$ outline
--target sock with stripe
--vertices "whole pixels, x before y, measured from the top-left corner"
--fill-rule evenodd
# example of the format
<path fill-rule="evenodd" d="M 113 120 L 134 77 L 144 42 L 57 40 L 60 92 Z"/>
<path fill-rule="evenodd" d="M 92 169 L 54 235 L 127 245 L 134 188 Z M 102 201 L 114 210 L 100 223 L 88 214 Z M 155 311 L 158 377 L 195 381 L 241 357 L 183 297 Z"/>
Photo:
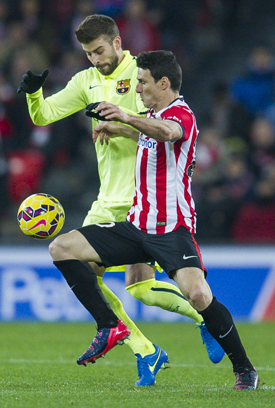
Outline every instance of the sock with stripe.
<path fill-rule="evenodd" d="M 126 289 L 131 295 L 145 304 L 149 306 L 156 306 L 168 311 L 174 312 L 188 317 L 194 320 L 197 324 L 201 324 L 203 320 L 202 316 L 193 308 L 182 294 L 180 290 L 174 285 L 166 282 L 160 281 L 153 279 L 149 279 L 144 281 L 138 282 L 132 285 L 127 286 Z"/>
<path fill-rule="evenodd" d="M 100 287 L 104 295 L 112 309 L 115 314 L 124 322 L 131 332 L 130 339 L 126 339 L 125 342 L 132 350 L 135 354 L 139 353 L 142 358 L 147 355 L 155 353 L 155 348 L 152 342 L 148 340 L 138 328 L 135 324 L 126 313 L 120 300 L 106 285 L 103 281 L 102 277 L 97 276 L 97 280 Z"/>

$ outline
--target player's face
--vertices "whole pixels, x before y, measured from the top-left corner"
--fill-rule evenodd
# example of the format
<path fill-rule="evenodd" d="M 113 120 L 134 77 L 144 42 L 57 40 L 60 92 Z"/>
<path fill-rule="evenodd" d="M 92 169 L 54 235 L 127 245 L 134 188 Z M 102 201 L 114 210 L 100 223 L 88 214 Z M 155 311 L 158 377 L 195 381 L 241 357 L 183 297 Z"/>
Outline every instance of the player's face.
<path fill-rule="evenodd" d="M 86 53 L 87 57 L 91 63 L 95 66 L 102 75 L 106 76 L 111 74 L 117 67 L 119 63 L 119 58 L 116 50 L 118 49 L 120 45 L 118 41 L 120 37 L 116 37 L 111 44 L 104 39 L 104 37 L 100 37 L 93 41 L 88 44 L 82 44 L 82 48 Z"/>
<path fill-rule="evenodd" d="M 145 107 L 149 108 L 153 108 L 156 112 L 157 111 L 157 107 L 159 102 L 160 90 L 161 85 L 159 80 L 156 84 L 150 72 L 150 70 L 146 69 L 139 68 L 138 71 L 137 80 L 138 78 L 138 83 L 136 87 L 136 92 L 140 94 L 142 100 Z"/>

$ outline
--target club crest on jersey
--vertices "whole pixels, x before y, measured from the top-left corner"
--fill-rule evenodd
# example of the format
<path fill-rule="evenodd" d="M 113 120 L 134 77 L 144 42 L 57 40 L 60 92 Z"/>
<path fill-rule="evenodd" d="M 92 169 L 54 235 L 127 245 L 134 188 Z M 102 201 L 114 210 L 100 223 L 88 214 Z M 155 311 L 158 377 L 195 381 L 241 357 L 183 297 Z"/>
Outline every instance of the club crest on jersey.
<path fill-rule="evenodd" d="M 187 174 L 189 178 L 190 176 L 190 179 L 193 175 L 194 170 L 196 163 L 195 159 L 194 161 L 193 159 L 191 166 L 190 164 L 187 170 Z"/>
<path fill-rule="evenodd" d="M 130 85 L 130 79 L 125 79 L 127 80 L 121 80 L 117 82 L 116 92 L 119 94 L 125 94 L 129 92 L 131 86 Z"/>

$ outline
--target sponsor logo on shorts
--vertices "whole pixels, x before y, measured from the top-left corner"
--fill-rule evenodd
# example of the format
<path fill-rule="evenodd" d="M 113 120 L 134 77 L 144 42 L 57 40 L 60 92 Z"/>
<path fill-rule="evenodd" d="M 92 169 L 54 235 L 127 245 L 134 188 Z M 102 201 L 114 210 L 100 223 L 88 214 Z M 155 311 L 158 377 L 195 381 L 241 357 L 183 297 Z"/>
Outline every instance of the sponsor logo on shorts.
<path fill-rule="evenodd" d="M 185 260 L 196 257 L 198 256 L 186 256 L 184 253 L 183 258 Z"/>
<path fill-rule="evenodd" d="M 102 228 L 110 228 L 115 226 L 115 222 L 111 222 L 107 223 L 98 223 L 94 224 Z"/>

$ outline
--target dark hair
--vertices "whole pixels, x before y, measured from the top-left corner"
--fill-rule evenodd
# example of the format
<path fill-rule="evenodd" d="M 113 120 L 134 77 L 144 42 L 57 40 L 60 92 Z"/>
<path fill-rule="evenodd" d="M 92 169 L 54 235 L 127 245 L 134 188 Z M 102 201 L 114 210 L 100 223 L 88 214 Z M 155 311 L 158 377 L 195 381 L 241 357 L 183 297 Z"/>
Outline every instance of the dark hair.
<path fill-rule="evenodd" d="M 150 70 L 150 72 L 155 81 L 158 82 L 161 78 L 165 76 L 169 79 L 172 91 L 176 92 L 180 91 L 181 84 L 182 80 L 182 72 L 181 68 L 176 59 L 175 55 L 171 51 L 161 50 L 159 51 L 154 51 L 144 52 L 140 53 L 137 57 L 137 64 L 138 68 L 146 69 Z"/>
<path fill-rule="evenodd" d="M 87 44 L 93 41 L 101 36 L 105 37 L 107 41 L 111 43 L 116 36 L 119 36 L 119 31 L 117 25 L 114 20 L 110 17 L 104 15 L 94 14 L 85 18 L 84 20 L 78 27 L 75 31 L 76 36 L 78 41 L 83 44 Z"/>

